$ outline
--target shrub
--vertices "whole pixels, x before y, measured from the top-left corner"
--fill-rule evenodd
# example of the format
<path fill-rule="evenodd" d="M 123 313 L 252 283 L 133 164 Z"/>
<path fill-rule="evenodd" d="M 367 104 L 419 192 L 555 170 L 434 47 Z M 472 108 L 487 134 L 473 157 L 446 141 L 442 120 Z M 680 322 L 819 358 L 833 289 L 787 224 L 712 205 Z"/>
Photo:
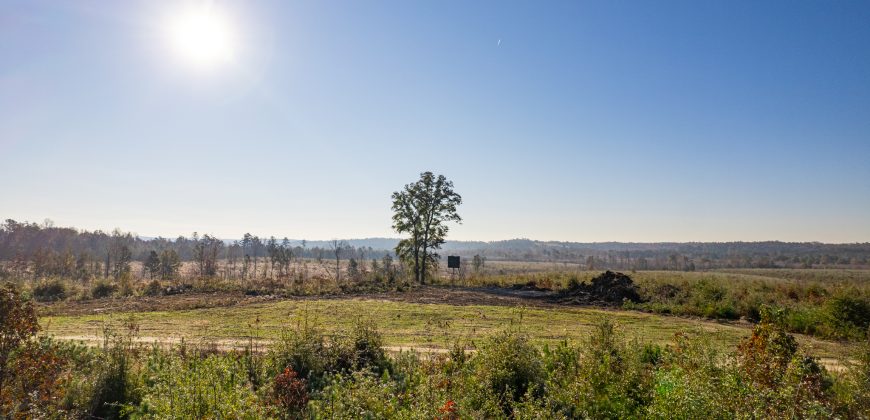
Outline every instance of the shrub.
<path fill-rule="evenodd" d="M 733 303 L 729 301 L 717 301 L 717 302 L 709 304 L 704 308 L 703 314 L 705 317 L 717 319 L 735 319 L 739 318 L 739 314 Z"/>
<path fill-rule="evenodd" d="M 796 354 L 798 347 L 796 339 L 792 335 L 785 333 L 783 327 L 784 311 L 765 308 L 762 311 L 762 320 L 754 329 L 752 335 L 742 341 L 738 346 L 738 363 L 745 376 L 749 378 L 758 386 L 770 387 L 779 382 L 792 358 Z"/>
<path fill-rule="evenodd" d="M 841 336 L 845 338 L 858 337 L 863 337 L 870 326 L 870 302 L 865 298 L 854 295 L 843 294 L 830 299 L 827 303 L 826 308 L 831 320 L 831 324 Z"/>
<path fill-rule="evenodd" d="M 257 396 L 248 382 L 244 364 L 238 358 L 217 354 L 205 356 L 195 354 L 190 357 L 180 357 L 176 355 L 168 355 L 156 350 L 146 360 L 144 375 L 145 379 L 143 394 L 140 404 L 127 406 L 127 410 L 135 417 L 146 418 L 182 418 L 186 419 L 219 418 L 259 419 L 273 417 L 273 413 Z"/>
<path fill-rule="evenodd" d="M 327 347 L 324 341 L 323 334 L 314 324 L 308 320 L 307 314 L 304 315 L 295 328 L 282 331 L 280 337 L 273 345 L 270 351 L 269 358 L 275 372 L 280 372 L 284 369 L 290 368 L 297 374 L 299 379 L 306 379 L 310 387 L 318 390 L 323 384 L 323 376 L 329 369 L 331 364 L 328 358 Z"/>
<path fill-rule="evenodd" d="M 389 370 L 390 363 L 383 349 L 383 342 L 380 333 L 369 323 L 359 322 L 348 332 L 338 333 L 328 344 L 325 340 L 323 332 L 304 314 L 295 328 L 283 331 L 270 352 L 270 358 L 274 371 L 279 372 L 288 367 L 298 374 L 299 378 L 307 380 L 309 387 L 315 391 L 325 385 L 327 374 L 352 371 L 364 369 L 379 373 Z"/>
<path fill-rule="evenodd" d="M 781 416 L 788 418 L 802 418 L 813 417 L 824 418 L 832 416 L 830 397 L 831 380 L 824 369 L 816 360 L 801 353 L 795 338 L 785 332 L 782 321 L 783 311 L 762 308 L 761 321 L 755 328 L 751 336 L 745 339 L 738 345 L 736 369 L 740 393 L 746 396 L 743 407 L 737 407 L 740 411 L 757 413 L 760 417 Z"/>
<path fill-rule="evenodd" d="M 134 294 L 134 290 L 131 273 L 125 272 L 119 277 L 118 286 L 118 294 L 122 296 L 131 296 Z"/>
<path fill-rule="evenodd" d="M 649 401 L 651 389 L 651 373 L 652 365 L 643 363 L 643 353 L 637 344 L 628 349 L 623 338 L 619 333 L 615 324 L 605 318 L 596 327 L 588 342 L 580 350 L 581 356 L 580 377 L 574 386 L 578 394 L 584 396 L 586 400 L 577 407 L 577 412 L 584 417 L 600 418 L 605 417 L 635 417 Z"/>
<path fill-rule="evenodd" d="M 477 355 L 473 358 L 475 379 L 487 393 L 496 397 L 500 402 L 501 408 L 505 413 L 509 413 L 513 402 L 519 401 L 525 394 L 540 395 L 544 381 L 544 373 L 542 361 L 536 348 L 530 344 L 526 336 L 513 332 L 505 331 L 492 337 L 485 342 Z"/>
<path fill-rule="evenodd" d="M 149 282 L 144 291 L 144 295 L 153 297 L 163 295 L 163 289 L 161 283 L 157 280 L 153 280 Z"/>
<path fill-rule="evenodd" d="M 0 362 L 5 362 L 13 350 L 23 341 L 27 340 L 38 332 L 39 326 L 33 305 L 29 301 L 25 301 L 13 284 L 7 282 L 0 290 Z M 0 363 L 0 370 L 4 365 Z"/>
<path fill-rule="evenodd" d="M 10 414 L 9 418 L 41 418 L 59 414 L 60 406 L 64 398 L 65 385 L 68 379 L 66 372 L 68 363 L 49 341 L 42 341 L 38 342 L 30 341 L 17 352 L 14 358 L 13 366 L 14 374 L 11 382 L 7 388 L 9 392 L 0 400 L 5 409 L 0 410 L 0 415 L 4 411 Z"/>
<path fill-rule="evenodd" d="M 649 418 L 660 419 L 674 418 L 691 419 L 710 419 L 729 418 L 719 403 L 716 396 L 721 390 L 712 382 L 707 382 L 711 377 L 688 371 L 680 368 L 672 368 L 655 371 L 653 398 L 646 411 Z"/>
<path fill-rule="evenodd" d="M 91 292 L 92 297 L 96 299 L 105 298 L 110 296 L 116 292 L 117 288 L 114 284 L 107 281 L 97 281 L 94 285 Z"/>
<path fill-rule="evenodd" d="M 18 349 L 20 345 L 28 340 L 38 332 L 39 326 L 35 312 L 31 303 L 24 300 L 13 284 L 7 283 L 0 290 L 0 417 L 6 417 L 6 413 L 14 409 L 10 406 L 17 400 L 11 394 L 9 383 L 17 377 L 16 368 L 10 365 L 10 358 Z"/>
<path fill-rule="evenodd" d="M 851 366 L 848 372 L 844 375 L 843 380 L 836 383 L 833 388 L 836 395 L 837 405 L 837 412 L 844 418 L 850 417 L 850 413 L 870 413 L 870 338 L 867 338 L 860 348 L 857 354 L 857 363 Z"/>
<path fill-rule="evenodd" d="M 291 367 L 287 367 L 284 371 L 275 377 L 273 383 L 273 403 L 285 410 L 289 418 L 294 414 L 298 414 L 305 409 L 309 399 L 306 382 L 304 379 L 299 379 L 297 374 Z"/>
<path fill-rule="evenodd" d="M 369 373 L 361 372 L 354 372 L 350 374 L 338 374 L 323 391 L 320 399 L 311 403 L 312 413 L 311 418 L 352 419 L 434 418 L 433 412 L 426 415 L 415 411 L 409 401 L 404 402 L 395 394 L 392 382 L 380 380 Z"/>
<path fill-rule="evenodd" d="M 329 347 L 330 353 L 331 371 L 346 371 L 368 369 L 376 373 L 385 372 L 389 367 L 389 361 L 383 349 L 383 340 L 381 334 L 371 323 L 360 321 L 355 324 L 350 332 L 339 336 Z"/>
<path fill-rule="evenodd" d="M 122 409 L 125 404 L 132 404 L 138 401 L 130 371 L 130 356 L 120 341 L 115 341 L 108 347 L 104 349 L 100 366 L 91 396 L 89 418 L 116 419 L 122 418 Z"/>
<path fill-rule="evenodd" d="M 67 289 L 65 284 L 59 280 L 54 280 L 50 281 L 42 282 L 35 287 L 32 292 L 34 299 L 42 302 L 62 300 L 66 298 L 67 293 Z"/>
<path fill-rule="evenodd" d="M 661 346 L 654 344 L 647 343 L 642 347 L 640 355 L 640 361 L 647 364 L 654 365 L 658 365 L 662 361 L 663 357 L 663 350 Z"/>

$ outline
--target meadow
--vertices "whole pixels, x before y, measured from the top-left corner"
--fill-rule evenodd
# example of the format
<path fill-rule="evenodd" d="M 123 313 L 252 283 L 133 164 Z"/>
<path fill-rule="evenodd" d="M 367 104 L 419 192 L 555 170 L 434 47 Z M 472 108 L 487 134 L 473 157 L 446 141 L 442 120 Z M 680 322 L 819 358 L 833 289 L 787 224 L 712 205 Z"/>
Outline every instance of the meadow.
<path fill-rule="evenodd" d="M 680 332 L 701 335 L 720 348 L 732 346 L 751 332 L 752 323 L 722 322 L 603 308 L 549 307 L 436 303 L 405 302 L 403 296 L 371 296 L 366 298 L 340 297 L 317 299 L 292 299 L 246 304 L 243 300 L 230 306 L 168 311 L 128 312 L 124 311 L 106 314 L 46 316 L 40 319 L 45 334 L 69 340 L 100 342 L 104 329 L 119 330 L 127 322 L 137 323 L 141 342 L 174 343 L 184 341 L 200 344 L 213 344 L 228 348 L 242 348 L 250 338 L 266 345 L 280 336 L 282 331 L 304 319 L 321 325 L 325 334 L 332 334 L 350 327 L 361 320 L 366 320 L 383 332 L 384 344 L 394 349 L 411 348 L 420 351 L 449 348 L 456 341 L 466 342 L 472 349 L 475 343 L 509 326 L 526 334 L 531 343 L 552 345 L 563 341 L 580 342 L 603 320 L 609 320 L 618 326 L 625 336 L 640 343 L 667 344 Z M 834 365 L 849 357 L 856 347 L 856 343 L 822 340 L 800 334 L 799 341 L 811 353 Z M 449 292 L 445 299 L 439 296 L 439 301 L 450 302 Z"/>
<path fill-rule="evenodd" d="M 371 271 L 340 281 L 326 277 L 241 281 L 216 278 L 119 282 L 96 280 L 87 284 L 63 279 L 19 280 L 9 285 L 32 309 L 40 331 L 9 355 L 9 365 L 19 369 L 4 389 L 37 388 L 40 399 L 5 391 L 4 410 L 9 416 L 32 415 L 60 418 L 361 418 L 488 418 L 667 417 L 676 412 L 688 417 L 837 417 L 864 417 L 870 384 L 866 316 L 870 270 L 736 270 L 703 272 L 641 271 L 629 273 L 643 300 L 612 305 L 568 305 L 557 298 L 564 292 L 601 274 L 550 266 L 538 271 L 520 263 L 488 263 L 487 269 L 452 278 L 443 274 L 431 285 L 415 285 Z M 802 330 L 796 319 L 809 313 L 816 317 L 813 329 Z M 845 296 L 856 305 L 847 317 L 836 317 Z M 55 367 L 51 375 L 36 376 L 36 362 Z"/>

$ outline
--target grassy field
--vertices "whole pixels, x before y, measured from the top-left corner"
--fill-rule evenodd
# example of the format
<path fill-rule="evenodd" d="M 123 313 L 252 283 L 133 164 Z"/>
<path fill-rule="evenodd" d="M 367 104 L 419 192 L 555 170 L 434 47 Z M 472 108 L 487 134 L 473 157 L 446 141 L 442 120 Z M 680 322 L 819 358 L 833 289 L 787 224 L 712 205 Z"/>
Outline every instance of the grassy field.
<path fill-rule="evenodd" d="M 749 335 L 751 325 L 744 323 L 723 323 L 629 311 L 566 307 L 517 307 L 490 305 L 452 305 L 355 298 L 285 300 L 263 303 L 178 311 L 120 312 L 104 315 L 50 316 L 39 319 L 45 334 L 61 337 L 94 340 L 99 338 L 106 327 L 119 330 L 132 318 L 139 327 L 139 334 L 145 339 L 199 342 L 217 341 L 246 343 L 248 338 L 275 339 L 283 331 L 306 317 L 328 332 L 347 329 L 360 319 L 369 320 L 384 334 L 385 345 L 418 348 L 447 348 L 459 339 L 470 343 L 507 328 L 519 329 L 529 335 L 533 342 L 540 344 L 554 344 L 563 340 L 578 342 L 586 338 L 595 325 L 605 318 L 615 322 L 628 338 L 643 343 L 669 344 L 680 331 L 699 335 L 722 347 L 736 346 L 740 339 Z M 799 341 L 810 353 L 822 358 L 843 360 L 850 357 L 854 345 L 799 336 Z"/>
<path fill-rule="evenodd" d="M 626 272 L 640 285 L 667 280 L 694 281 L 711 280 L 737 284 L 749 282 L 762 283 L 769 285 L 803 284 L 814 283 L 829 287 L 842 286 L 855 287 L 865 290 L 870 290 L 870 270 L 836 269 L 725 269 L 712 271 L 646 271 Z M 564 288 L 572 277 L 580 281 L 588 281 L 600 274 L 602 270 L 567 269 L 563 264 L 531 262 L 490 262 L 482 275 L 471 273 L 464 279 L 457 279 L 454 283 L 471 285 L 489 282 L 490 284 L 509 285 L 528 279 L 549 280 L 554 288 Z M 444 276 L 441 281 L 445 283 L 450 283 L 449 276 Z"/>
<path fill-rule="evenodd" d="M 870 270 L 846 269 L 724 269 L 717 272 L 774 278 L 799 282 L 803 281 L 816 282 L 862 285 L 866 287 L 870 286 Z"/>
<path fill-rule="evenodd" d="M 9 392 L 39 387 L 61 397 L 33 402 L 46 412 L 62 410 L 70 417 L 109 418 L 123 410 L 139 418 L 663 418 L 679 413 L 687 418 L 715 418 L 718 413 L 749 413 L 758 418 L 830 418 L 851 418 L 868 411 L 870 346 L 856 338 L 837 340 L 795 333 L 794 315 L 814 314 L 810 321 L 836 322 L 835 302 L 846 292 L 857 303 L 866 304 L 868 286 L 865 272 L 792 273 L 743 270 L 736 272 L 631 272 L 645 301 L 607 307 L 566 305 L 557 292 L 508 286 L 531 281 L 556 290 L 592 278 L 601 272 L 546 272 L 477 276 L 457 285 L 395 286 L 374 277 L 343 293 L 341 286 L 300 294 L 286 284 L 253 285 L 249 283 L 194 282 L 193 287 L 181 294 L 150 294 L 138 283 L 127 293 L 116 292 L 102 299 L 76 294 L 61 300 L 39 302 L 35 307 L 42 336 L 57 340 L 36 340 L 24 347 L 15 364 L 23 367 Z M 742 314 L 751 314 L 749 302 L 762 311 L 759 324 Z M 22 391 L 9 401 L 22 401 L 32 397 Z"/>
<path fill-rule="evenodd" d="M 863 340 L 866 336 L 870 321 L 870 270 L 810 269 L 742 269 L 738 270 L 684 272 L 680 271 L 640 271 L 628 273 L 638 288 L 641 302 L 628 302 L 623 308 L 665 314 L 731 320 L 744 319 L 757 322 L 762 307 L 778 307 L 786 312 L 783 322 L 789 331 L 830 339 Z M 601 271 L 537 271 L 506 273 L 491 270 L 483 273 L 473 273 L 461 279 L 441 280 L 444 284 L 468 286 L 486 286 L 509 287 L 519 284 L 533 283 L 537 286 L 557 290 L 568 288 L 572 284 L 591 281 Z"/>
<path fill-rule="evenodd" d="M 139 324 L 141 337 L 168 341 L 181 339 L 199 341 L 220 340 L 230 343 L 254 337 L 268 340 L 277 337 L 284 330 L 306 316 L 319 324 L 328 332 L 344 329 L 361 318 L 370 319 L 383 333 L 387 345 L 424 348 L 445 348 L 457 340 L 470 342 L 511 326 L 524 330 L 535 342 L 552 344 L 562 340 L 580 341 L 602 317 L 615 321 L 630 339 L 667 345 L 679 331 L 701 334 L 721 346 L 733 346 L 748 333 L 751 323 L 740 321 L 717 322 L 717 312 L 725 308 L 733 319 L 754 310 L 746 305 L 772 304 L 791 309 L 791 319 L 810 310 L 821 311 L 829 297 L 851 291 L 854 296 L 870 296 L 870 270 L 789 270 L 743 269 L 717 272 L 642 271 L 630 274 L 650 302 L 636 307 L 645 311 L 554 306 L 522 308 L 524 301 L 493 305 L 486 299 L 460 302 L 465 298 L 449 294 L 424 303 L 404 298 L 385 300 L 375 295 L 259 301 L 217 293 L 179 307 L 170 303 L 172 297 L 152 298 L 155 305 L 139 307 L 124 299 L 90 300 L 91 304 L 106 306 L 77 312 L 68 310 L 84 305 L 74 301 L 65 302 L 67 310 L 56 311 L 58 304 L 47 305 L 40 320 L 45 334 L 94 340 L 106 327 L 116 328 L 131 317 Z M 506 286 L 531 281 L 557 290 L 566 287 L 571 281 L 590 281 L 600 271 L 534 271 L 525 273 L 472 276 L 453 282 L 443 278 L 440 282 L 466 286 Z M 835 359 L 847 359 L 854 345 L 841 341 L 799 335 L 799 339 L 809 352 L 820 357 Z M 657 296 L 664 286 L 681 290 L 676 296 Z M 510 268 L 518 269 L 520 262 Z"/>

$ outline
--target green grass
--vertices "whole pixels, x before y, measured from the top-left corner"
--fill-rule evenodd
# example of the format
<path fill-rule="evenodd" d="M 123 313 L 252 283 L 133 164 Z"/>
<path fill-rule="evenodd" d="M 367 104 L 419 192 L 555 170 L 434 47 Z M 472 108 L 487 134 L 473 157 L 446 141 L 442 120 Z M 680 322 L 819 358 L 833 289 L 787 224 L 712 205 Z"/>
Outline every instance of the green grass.
<path fill-rule="evenodd" d="M 638 312 L 584 308 L 518 308 L 502 306 L 458 306 L 442 304 L 425 304 L 349 298 L 338 299 L 290 300 L 228 307 L 162 312 L 118 313 L 108 315 L 52 316 L 40 318 L 44 334 L 66 337 L 76 336 L 99 337 L 106 326 L 118 329 L 132 317 L 139 326 L 139 336 L 195 340 L 244 340 L 250 337 L 269 339 L 277 338 L 281 331 L 294 325 L 304 316 L 313 319 L 328 333 L 350 328 L 358 319 L 370 319 L 384 335 L 385 344 L 389 346 L 446 348 L 456 340 L 476 341 L 509 327 L 521 329 L 537 344 L 554 344 L 563 340 L 578 342 L 586 338 L 600 320 L 606 318 L 616 323 L 627 338 L 639 341 L 666 344 L 671 342 L 677 333 L 688 332 L 706 336 L 717 346 L 732 347 L 751 332 L 748 325 L 720 323 Z M 821 357 L 843 359 L 850 357 L 853 345 L 800 336 L 799 340 L 809 353 Z"/>
<path fill-rule="evenodd" d="M 783 308 L 789 313 L 785 320 L 787 329 L 792 332 L 808 334 L 827 339 L 847 339 L 858 341 L 865 340 L 870 318 L 870 270 L 804 269 L 741 269 L 739 270 L 686 272 L 676 271 L 641 271 L 629 273 L 637 286 L 643 302 L 625 305 L 624 309 L 634 309 L 664 314 L 734 320 L 742 318 L 756 322 L 763 306 Z M 557 290 L 566 288 L 571 282 L 589 282 L 601 271 L 550 271 L 539 272 L 495 274 L 491 272 L 473 274 L 456 282 L 466 286 L 496 286 L 505 287 L 533 282 L 539 286 Z M 839 308 L 843 299 L 852 300 L 849 306 L 856 308 L 853 315 L 845 316 Z"/>
<path fill-rule="evenodd" d="M 870 286 L 870 270 L 846 269 L 723 269 L 717 271 L 725 273 L 732 273 L 797 281 L 811 281 L 822 282 L 830 284 L 839 283 L 848 283 L 854 285 Z"/>

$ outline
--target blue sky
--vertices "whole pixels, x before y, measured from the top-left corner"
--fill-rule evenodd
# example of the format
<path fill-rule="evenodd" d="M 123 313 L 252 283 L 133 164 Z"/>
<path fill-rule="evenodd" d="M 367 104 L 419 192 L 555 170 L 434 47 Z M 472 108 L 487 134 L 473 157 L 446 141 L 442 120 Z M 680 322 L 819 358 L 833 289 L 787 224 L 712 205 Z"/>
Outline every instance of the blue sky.
<path fill-rule="evenodd" d="M 233 239 L 245 232 L 312 239 L 391 236 L 389 195 L 427 169 L 447 176 L 463 196 L 463 224 L 452 229 L 451 238 L 490 240 L 524 237 L 547 240 L 596 241 L 701 241 L 768 240 L 846 242 L 870 240 L 870 2 L 644 1 L 557 2 L 373 1 L 362 2 L 212 1 L 235 29 L 233 61 L 205 70 L 188 67 L 168 46 L 164 22 L 180 10 L 180 1 L 0 1 L 0 217 L 106 230 L 116 227 L 150 236 L 173 236 L 198 231 Z"/>

